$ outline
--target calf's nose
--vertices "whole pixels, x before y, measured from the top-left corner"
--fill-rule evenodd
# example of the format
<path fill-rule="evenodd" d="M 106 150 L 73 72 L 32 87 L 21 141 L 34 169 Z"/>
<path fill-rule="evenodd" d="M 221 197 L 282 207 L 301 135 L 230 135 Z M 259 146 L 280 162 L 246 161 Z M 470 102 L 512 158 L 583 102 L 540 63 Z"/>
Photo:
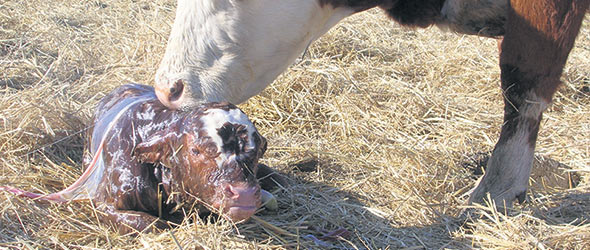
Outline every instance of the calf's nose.
<path fill-rule="evenodd" d="M 260 188 L 257 186 L 253 186 L 246 183 L 238 183 L 236 184 L 228 184 L 225 189 L 226 197 L 230 200 L 229 204 L 232 206 L 257 206 L 260 200 Z"/>
<path fill-rule="evenodd" d="M 230 218 L 234 222 L 239 222 L 244 221 L 250 218 L 256 211 L 260 205 L 261 196 L 260 189 L 257 185 L 253 186 L 246 183 L 240 183 L 236 184 L 227 184 L 224 189 L 224 195 L 225 197 L 223 202 L 225 207 L 224 214 Z"/>

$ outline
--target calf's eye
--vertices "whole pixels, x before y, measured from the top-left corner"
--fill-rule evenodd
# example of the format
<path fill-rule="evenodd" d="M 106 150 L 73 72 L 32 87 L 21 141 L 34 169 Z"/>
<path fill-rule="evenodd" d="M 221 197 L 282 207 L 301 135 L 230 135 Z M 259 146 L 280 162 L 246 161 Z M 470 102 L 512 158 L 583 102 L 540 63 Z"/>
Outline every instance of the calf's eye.
<path fill-rule="evenodd" d="M 195 148 L 191 148 L 193 149 L 191 150 L 193 154 L 197 155 L 201 154 L 200 153 L 199 149 Z"/>

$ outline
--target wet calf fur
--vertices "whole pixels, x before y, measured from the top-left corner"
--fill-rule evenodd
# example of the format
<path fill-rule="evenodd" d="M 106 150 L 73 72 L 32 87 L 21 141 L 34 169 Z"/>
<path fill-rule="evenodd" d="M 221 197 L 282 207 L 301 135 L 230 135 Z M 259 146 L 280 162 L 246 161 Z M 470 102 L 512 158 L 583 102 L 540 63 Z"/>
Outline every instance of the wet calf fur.
<path fill-rule="evenodd" d="M 266 149 L 266 142 L 241 110 L 228 103 L 210 103 L 188 111 L 169 110 L 157 100 L 151 87 L 136 85 L 125 85 L 115 90 L 101 101 L 96 114 L 96 124 L 101 124 L 102 120 L 109 117 L 111 112 L 117 112 L 118 104 L 123 100 L 147 96 L 148 100 L 132 105 L 128 111 L 121 115 L 110 131 L 94 131 L 91 144 L 96 144 L 102 132 L 106 138 L 103 150 L 105 169 L 104 174 L 93 199 L 98 203 L 98 209 L 106 213 L 105 218 L 124 231 L 129 231 L 125 227 L 143 230 L 153 223 L 159 228 L 166 228 L 165 223 L 157 218 L 168 219 L 183 209 L 195 206 L 215 211 L 235 222 L 248 219 L 260 205 L 260 187 L 256 178 L 259 158 L 263 155 Z M 90 151 L 92 155 L 96 151 L 93 146 Z"/>

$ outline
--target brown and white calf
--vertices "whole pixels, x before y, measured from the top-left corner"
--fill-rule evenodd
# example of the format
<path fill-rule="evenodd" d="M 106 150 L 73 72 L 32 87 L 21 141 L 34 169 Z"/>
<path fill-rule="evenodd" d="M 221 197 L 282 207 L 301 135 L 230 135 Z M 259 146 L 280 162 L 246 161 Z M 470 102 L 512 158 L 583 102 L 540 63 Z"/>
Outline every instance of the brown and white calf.
<path fill-rule="evenodd" d="M 496 203 L 510 205 L 516 199 L 524 199 L 528 183 L 536 140 L 542 113 L 546 108 L 560 83 L 560 76 L 589 5 L 590 0 L 198 0 L 179 0 L 175 19 L 165 54 L 156 75 L 155 85 L 159 99 L 170 108 L 190 107 L 202 102 L 221 101 L 240 103 L 259 93 L 287 68 L 306 47 L 345 17 L 375 7 L 380 7 L 394 20 L 405 26 L 424 27 L 432 25 L 444 26 L 461 33 L 489 36 L 504 36 L 500 56 L 501 78 L 505 99 L 505 116 L 499 140 L 488 163 L 486 174 L 474 190 L 470 200 L 479 202 L 489 193 Z"/>
<path fill-rule="evenodd" d="M 97 108 L 94 127 L 88 144 L 89 154 L 85 159 L 86 171 L 74 184 L 62 191 L 47 195 L 36 194 L 9 187 L 0 188 L 29 198 L 59 202 L 91 199 L 102 213 L 101 219 L 112 224 L 122 232 L 151 230 L 150 224 L 162 229 L 168 227 L 164 220 L 178 220 L 185 214 L 182 208 L 200 207 L 204 210 L 212 210 L 235 222 L 246 220 L 254 214 L 261 204 L 261 195 L 271 195 L 260 188 L 256 175 L 261 174 L 267 177 L 270 173 L 268 167 L 258 164 L 266 149 L 266 142 L 243 112 L 234 105 L 227 103 L 207 103 L 188 110 L 171 110 L 160 103 L 155 96 L 153 88 L 145 85 L 130 84 L 119 87 L 101 100 Z M 277 179 L 266 179 L 267 183 Z"/>

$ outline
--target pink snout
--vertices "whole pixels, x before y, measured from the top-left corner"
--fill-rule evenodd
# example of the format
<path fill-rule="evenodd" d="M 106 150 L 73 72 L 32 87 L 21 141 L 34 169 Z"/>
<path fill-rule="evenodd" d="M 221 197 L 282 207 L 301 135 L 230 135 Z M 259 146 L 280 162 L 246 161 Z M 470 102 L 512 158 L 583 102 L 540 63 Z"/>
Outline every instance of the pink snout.
<path fill-rule="evenodd" d="M 224 209 L 223 213 L 234 222 L 240 222 L 249 219 L 257 210 L 261 203 L 260 187 L 257 185 L 253 186 L 247 183 L 238 183 L 234 184 L 226 184 L 224 188 L 224 194 L 223 205 Z"/>

